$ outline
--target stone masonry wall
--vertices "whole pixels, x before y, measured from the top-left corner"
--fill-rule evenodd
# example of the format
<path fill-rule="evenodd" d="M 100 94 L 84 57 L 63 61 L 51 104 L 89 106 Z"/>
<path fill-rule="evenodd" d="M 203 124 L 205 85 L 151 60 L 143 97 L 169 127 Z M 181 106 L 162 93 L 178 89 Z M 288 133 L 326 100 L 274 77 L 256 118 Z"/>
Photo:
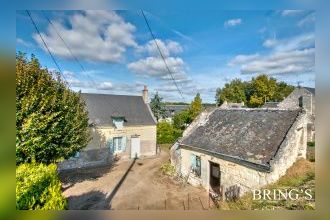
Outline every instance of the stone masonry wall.
<path fill-rule="evenodd" d="M 220 183 L 224 188 L 225 190 L 229 187 L 235 185 L 239 186 L 241 189 L 241 195 L 248 191 L 259 188 L 266 185 L 277 181 L 296 160 L 300 157 L 306 157 L 306 143 L 307 139 L 306 124 L 304 121 L 307 114 L 301 114 L 288 132 L 277 153 L 270 163 L 272 168 L 270 173 L 262 172 L 231 162 L 196 151 L 193 151 L 189 148 L 185 147 L 181 147 L 180 151 L 181 157 L 181 174 L 186 177 L 191 163 L 190 160 L 190 155 L 194 154 L 201 157 L 201 177 L 199 178 L 191 173 L 188 180 L 189 183 L 195 186 L 199 186 L 200 185 L 209 190 L 209 185 L 210 167 L 209 162 L 211 161 L 220 165 L 220 170 L 221 174 Z"/>

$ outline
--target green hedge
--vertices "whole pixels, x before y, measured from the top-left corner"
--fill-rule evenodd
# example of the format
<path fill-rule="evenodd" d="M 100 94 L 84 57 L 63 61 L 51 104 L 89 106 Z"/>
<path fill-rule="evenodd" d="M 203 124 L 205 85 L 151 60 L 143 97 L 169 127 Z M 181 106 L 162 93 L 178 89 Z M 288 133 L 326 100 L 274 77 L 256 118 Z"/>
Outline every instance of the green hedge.
<path fill-rule="evenodd" d="M 55 164 L 46 165 L 42 164 L 37 164 L 33 163 L 29 164 L 25 163 L 27 164 L 22 164 L 16 168 L 16 209 L 23 210 L 60 210 L 65 209 L 67 203 L 65 198 L 63 197 L 61 189 L 61 183 L 58 177 L 57 172 L 57 168 Z"/>

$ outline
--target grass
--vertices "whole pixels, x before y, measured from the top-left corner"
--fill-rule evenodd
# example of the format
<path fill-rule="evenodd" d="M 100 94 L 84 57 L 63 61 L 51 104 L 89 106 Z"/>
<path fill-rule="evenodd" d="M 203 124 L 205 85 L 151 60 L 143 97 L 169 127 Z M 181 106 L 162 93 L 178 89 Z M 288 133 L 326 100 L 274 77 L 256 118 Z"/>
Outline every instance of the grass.
<path fill-rule="evenodd" d="M 314 163 L 304 159 L 300 159 L 293 164 L 293 166 L 288 169 L 285 175 L 280 178 L 276 183 L 268 185 L 263 189 L 270 189 L 268 190 L 277 189 L 298 189 L 297 194 L 302 195 L 303 192 L 299 190 L 311 189 L 311 193 L 314 199 L 315 197 L 315 165 Z M 262 210 L 277 209 L 300 210 L 315 210 L 315 200 L 307 200 L 301 195 L 299 199 L 295 200 L 253 200 L 252 193 L 248 193 L 235 202 L 221 202 L 220 209 L 225 210 Z"/>
<path fill-rule="evenodd" d="M 310 142 L 314 144 L 312 144 L 307 146 L 307 159 L 312 162 L 315 162 L 315 143 L 313 142 Z"/>
<path fill-rule="evenodd" d="M 166 175 L 170 176 L 174 176 L 176 172 L 175 167 L 169 162 L 167 162 L 163 164 L 160 169 L 161 169 L 161 172 Z"/>

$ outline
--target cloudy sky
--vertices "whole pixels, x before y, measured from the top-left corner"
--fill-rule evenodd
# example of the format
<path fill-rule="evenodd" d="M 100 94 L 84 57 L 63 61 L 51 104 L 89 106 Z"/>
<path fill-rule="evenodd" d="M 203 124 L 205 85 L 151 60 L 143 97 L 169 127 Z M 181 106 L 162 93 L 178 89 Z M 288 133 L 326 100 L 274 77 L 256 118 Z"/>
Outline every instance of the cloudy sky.
<path fill-rule="evenodd" d="M 184 100 L 180 95 L 160 56 L 140 11 L 31 11 L 32 16 L 50 50 L 53 54 L 71 88 L 77 91 L 96 93 L 123 94 L 140 95 L 144 85 L 148 86 L 151 95 L 158 91 L 165 101 L 185 101 L 190 102 L 196 93 L 200 92 L 204 102 L 214 102 L 215 90 L 236 77 L 246 81 L 261 73 L 266 73 L 278 79 L 294 85 L 300 84 L 304 86 L 315 87 L 315 15 L 314 11 L 295 10 L 273 11 L 195 11 L 144 12 L 147 18 L 161 50 L 179 88 L 182 92 Z M 42 65 L 52 70 L 56 69 L 40 38 L 25 11 L 17 11 L 16 18 L 16 51 L 21 51 L 29 54 L 33 53 L 38 57 Z M 64 39 L 65 45 L 59 35 Z M 70 48 L 71 52 L 67 49 L 66 45 Z M 71 54 L 75 55 L 77 61 Z"/>

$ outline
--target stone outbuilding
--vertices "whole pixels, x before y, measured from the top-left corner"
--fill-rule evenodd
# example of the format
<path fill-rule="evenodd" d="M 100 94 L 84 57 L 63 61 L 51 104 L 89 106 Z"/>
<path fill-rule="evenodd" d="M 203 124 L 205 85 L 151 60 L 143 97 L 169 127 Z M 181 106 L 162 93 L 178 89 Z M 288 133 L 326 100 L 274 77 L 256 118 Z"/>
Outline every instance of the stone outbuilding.
<path fill-rule="evenodd" d="M 276 106 L 279 108 L 284 109 L 295 109 L 302 108 L 306 110 L 307 116 L 307 137 L 308 141 L 315 141 L 315 88 L 305 87 L 303 87 L 297 86 L 292 93 Z"/>
<path fill-rule="evenodd" d="M 223 195 L 232 195 L 231 191 L 236 192 L 240 196 L 246 192 L 253 190 L 274 182 L 278 180 L 299 157 L 306 158 L 307 135 L 306 112 L 302 109 L 280 110 L 282 109 L 269 109 L 263 108 L 259 109 L 237 108 L 217 108 L 211 111 L 202 113 L 185 131 L 181 140 L 172 146 L 170 153 L 172 163 L 176 168 L 178 174 L 185 178 L 189 183 L 195 186 L 201 186 L 214 193 L 219 193 Z"/>
<path fill-rule="evenodd" d="M 60 163 L 59 168 L 60 170 L 94 166 L 112 163 L 114 159 L 125 159 L 137 157 L 143 157 L 156 155 L 156 121 L 148 104 L 148 91 L 145 86 L 142 96 L 115 95 L 103 94 L 91 94 L 85 93 L 81 94 L 85 102 L 87 107 L 92 138 L 87 147 L 73 157 Z"/>

